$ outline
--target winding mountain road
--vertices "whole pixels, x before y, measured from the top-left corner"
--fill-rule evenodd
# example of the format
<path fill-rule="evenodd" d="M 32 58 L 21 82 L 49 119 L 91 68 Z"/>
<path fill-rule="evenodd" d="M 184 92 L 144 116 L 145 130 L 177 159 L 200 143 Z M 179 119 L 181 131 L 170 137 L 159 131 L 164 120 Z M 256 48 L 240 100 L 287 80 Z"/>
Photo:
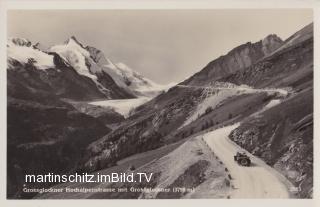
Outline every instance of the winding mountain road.
<path fill-rule="evenodd" d="M 274 169 L 267 165 L 263 161 L 247 152 L 253 164 L 249 167 L 244 167 L 237 164 L 233 159 L 233 157 L 237 151 L 246 151 L 229 139 L 228 136 L 233 129 L 237 128 L 240 124 L 236 124 L 225 127 L 206 133 L 203 137 L 204 140 L 212 150 L 215 155 L 222 161 L 228 170 L 232 178 L 231 182 L 232 182 L 234 189 L 231 194 L 231 198 L 289 198 L 290 196 L 289 190 L 292 186 L 283 176 Z"/>
<path fill-rule="evenodd" d="M 287 90 L 283 89 L 278 89 L 280 88 L 275 89 L 261 88 L 255 88 L 239 86 L 231 87 L 227 87 L 209 86 L 199 86 L 185 85 L 179 84 L 175 86 L 177 87 L 184 88 L 191 88 L 209 90 L 230 90 L 241 91 L 245 91 L 253 93 L 260 92 L 265 92 L 278 93 L 284 96 L 286 96 L 290 93 Z"/>

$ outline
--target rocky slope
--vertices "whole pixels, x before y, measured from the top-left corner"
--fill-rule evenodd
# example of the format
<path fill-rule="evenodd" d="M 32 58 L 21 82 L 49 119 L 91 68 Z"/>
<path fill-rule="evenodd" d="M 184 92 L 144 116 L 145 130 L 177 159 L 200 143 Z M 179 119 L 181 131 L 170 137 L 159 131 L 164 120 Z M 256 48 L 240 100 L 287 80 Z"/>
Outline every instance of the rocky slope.
<path fill-rule="evenodd" d="M 187 111 L 194 107 L 197 102 L 198 96 L 202 93 L 194 93 L 192 88 L 191 90 L 183 90 L 173 91 L 175 94 L 179 94 L 179 96 L 170 93 L 166 96 L 165 103 L 158 102 L 157 110 L 150 111 L 150 109 L 142 109 L 140 108 L 155 107 L 154 103 L 162 97 L 158 97 L 145 106 L 139 107 L 142 111 L 130 117 L 118 128 L 111 133 L 91 144 L 87 149 L 87 153 L 83 160 L 84 168 L 85 170 L 92 171 L 112 166 L 120 159 L 133 154 L 153 149 L 161 146 L 166 142 L 162 139 L 180 126 L 178 125 L 184 120 Z"/>
<path fill-rule="evenodd" d="M 268 164 L 274 167 L 287 177 L 297 188 L 296 194 L 302 198 L 312 198 L 313 174 L 313 91 L 310 89 L 306 89 L 293 97 L 283 101 L 282 103 L 267 110 L 256 116 L 251 117 L 244 121 L 239 128 L 235 129 L 230 135 L 231 139 L 244 148 L 261 158 Z"/>
<path fill-rule="evenodd" d="M 112 184 L 106 183 L 102 184 L 105 188 L 106 186 L 122 188 L 120 187 L 149 188 L 163 188 L 170 189 L 170 192 L 153 192 L 149 191 L 141 192 L 113 193 L 93 193 L 86 198 L 101 199 L 101 198 L 144 199 L 168 199 L 191 198 L 227 198 L 232 186 L 227 171 L 219 159 L 213 155 L 208 146 L 198 137 L 194 137 L 183 144 L 173 151 L 162 157 L 161 158 L 148 163 L 135 170 L 137 172 L 153 173 L 153 177 L 152 182 L 148 183 L 147 182 L 130 184 L 126 183 L 118 183 Z M 173 188 L 179 188 L 182 190 L 178 192 L 173 192 Z M 193 188 L 193 192 L 189 190 Z"/>
<path fill-rule="evenodd" d="M 136 192 L 108 192 L 95 192 L 82 194 L 76 193 L 46 193 L 37 195 L 36 199 L 75 199 L 79 198 L 100 199 L 116 199 L 159 198 L 169 198 L 173 199 L 182 198 L 228 198 L 230 192 L 233 186 L 232 186 L 228 172 L 220 160 L 214 155 L 210 149 L 200 137 L 192 137 L 188 142 L 168 145 L 157 149 L 129 157 L 120 161 L 117 166 L 98 171 L 95 173 L 106 174 L 114 172 L 140 172 L 153 173 L 151 182 L 123 183 L 93 183 L 90 187 L 97 188 L 136 188 Z M 55 186 L 55 188 L 62 188 L 66 187 L 75 188 L 79 188 L 86 187 L 87 183 L 66 183 Z M 144 191 L 144 188 L 170 189 L 170 192 L 153 192 L 148 190 Z M 179 188 L 181 191 L 172 192 L 175 188 Z M 133 171 L 132 167 L 136 168 Z"/>
<path fill-rule="evenodd" d="M 294 89 L 294 91 L 298 91 L 305 87 L 308 85 L 312 84 L 313 78 L 313 38 L 311 37 L 302 42 L 293 45 L 285 48 L 270 56 L 269 56 L 253 65 L 245 70 L 240 70 L 219 80 L 223 82 L 230 82 L 238 85 L 243 84 L 253 86 L 259 88 L 263 88 L 267 87 L 272 88 L 287 88 L 287 90 Z"/>
<path fill-rule="evenodd" d="M 229 53 L 216 59 L 211 62 L 203 69 L 183 82 L 181 84 L 188 85 L 195 85 L 199 86 L 208 84 L 212 81 L 217 80 L 227 75 L 246 68 L 250 66 L 267 55 L 271 53 L 280 47 L 284 42 L 277 36 L 273 34 L 268 36 L 262 40 L 258 42 L 254 43 L 249 42 L 245 44 L 239 46 L 230 51 Z"/>

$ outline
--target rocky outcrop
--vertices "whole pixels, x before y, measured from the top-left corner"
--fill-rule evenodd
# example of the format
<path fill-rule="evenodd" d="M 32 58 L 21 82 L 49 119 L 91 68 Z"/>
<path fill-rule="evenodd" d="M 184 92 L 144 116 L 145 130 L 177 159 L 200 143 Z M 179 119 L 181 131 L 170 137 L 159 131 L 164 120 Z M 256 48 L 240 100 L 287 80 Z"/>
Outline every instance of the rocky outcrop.
<path fill-rule="evenodd" d="M 9 47 L 10 43 L 14 43 L 12 44 L 19 46 L 24 46 L 28 47 L 32 46 L 31 40 L 30 42 L 29 40 L 24 38 L 20 38 L 14 37 L 15 38 L 11 38 L 8 40 L 9 44 L 7 44 L 7 47 Z"/>
<path fill-rule="evenodd" d="M 283 42 L 277 35 L 273 34 L 269 35 L 265 38 L 262 41 L 262 50 L 265 56 L 269 55 L 270 54 L 274 51 L 278 49 L 283 43 Z"/>
<path fill-rule="evenodd" d="M 311 37 L 303 41 L 281 50 L 261 60 L 249 67 L 244 70 L 238 71 L 223 78 L 219 79 L 219 81 L 224 82 L 229 82 L 238 85 L 244 84 L 255 87 L 259 88 L 263 88 L 267 87 L 272 88 L 282 88 L 289 87 L 294 88 L 297 90 L 302 90 L 300 89 L 307 86 L 304 85 L 312 83 L 313 77 L 313 38 Z"/>

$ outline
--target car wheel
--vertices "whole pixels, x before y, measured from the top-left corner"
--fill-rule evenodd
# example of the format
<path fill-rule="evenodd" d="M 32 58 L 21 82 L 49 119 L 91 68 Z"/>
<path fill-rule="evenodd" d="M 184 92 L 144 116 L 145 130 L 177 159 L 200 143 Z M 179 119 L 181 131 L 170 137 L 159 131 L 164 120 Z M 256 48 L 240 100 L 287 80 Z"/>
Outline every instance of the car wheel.
<path fill-rule="evenodd" d="M 248 166 L 248 160 L 246 159 L 241 159 L 240 164 L 243 166 Z"/>

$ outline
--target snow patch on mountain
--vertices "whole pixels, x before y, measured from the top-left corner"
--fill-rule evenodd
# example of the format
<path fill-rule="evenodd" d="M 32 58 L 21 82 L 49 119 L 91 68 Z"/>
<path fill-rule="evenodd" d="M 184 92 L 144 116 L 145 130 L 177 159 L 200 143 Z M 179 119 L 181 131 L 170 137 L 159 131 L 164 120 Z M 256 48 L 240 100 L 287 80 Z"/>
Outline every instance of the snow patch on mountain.
<path fill-rule="evenodd" d="M 10 38 L 7 43 L 7 55 L 9 59 L 13 59 L 20 62 L 24 64 L 31 63 L 39 69 L 46 70 L 44 69 L 52 68 L 54 67 L 53 56 L 43 52 L 33 47 L 31 42 L 25 39 L 21 38 Z"/>
<path fill-rule="evenodd" d="M 280 104 L 281 102 L 281 100 L 279 99 L 274 99 L 272 100 L 260 110 L 256 112 L 251 115 L 253 117 L 255 116 L 256 117 L 258 116 L 263 112 L 275 106 Z"/>
<path fill-rule="evenodd" d="M 89 52 L 79 45 L 79 44 L 74 38 L 70 38 L 66 43 L 66 44 L 61 45 L 57 45 L 50 48 L 50 51 L 58 53 L 62 58 L 66 61 L 80 74 L 88 77 L 94 80 L 97 80 L 97 77 L 91 73 L 86 64 L 86 58 L 89 58 L 90 56 Z"/>

